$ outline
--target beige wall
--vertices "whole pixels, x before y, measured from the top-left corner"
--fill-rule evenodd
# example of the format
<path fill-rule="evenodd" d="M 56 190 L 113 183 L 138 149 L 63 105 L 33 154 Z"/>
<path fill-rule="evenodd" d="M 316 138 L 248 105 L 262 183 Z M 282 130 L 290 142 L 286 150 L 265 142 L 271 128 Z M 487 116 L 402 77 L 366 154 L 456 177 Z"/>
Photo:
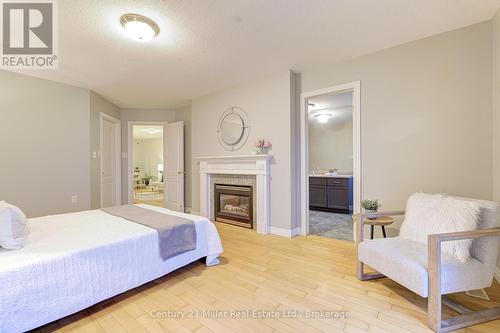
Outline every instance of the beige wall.
<path fill-rule="evenodd" d="M 315 119 L 309 119 L 308 146 L 309 169 L 311 170 L 315 168 L 324 171 L 331 169 L 336 169 L 343 172 L 353 172 L 353 121 L 352 116 L 346 116 L 342 118 L 332 118 L 326 123 L 320 123 Z M 341 111 L 352 114 L 352 106 Z"/>
<path fill-rule="evenodd" d="M 18 206 L 30 217 L 90 209 L 90 180 L 89 107 L 90 99 L 88 90 L 4 71 L 0 72 L 0 200 L 6 200 Z M 70 201 L 72 195 L 78 195 L 78 202 L 74 204 Z"/>
<path fill-rule="evenodd" d="M 100 114 L 104 113 L 117 119 L 120 119 L 120 110 L 117 106 L 113 104 L 94 92 L 90 91 L 90 162 L 91 172 L 90 176 L 91 198 L 91 208 L 96 209 L 100 207 L 100 153 Z"/>
<path fill-rule="evenodd" d="M 257 138 L 265 137 L 272 142 L 273 148 L 271 153 L 274 157 L 271 168 L 271 214 L 272 226 L 285 229 L 291 229 L 291 181 L 292 177 L 291 168 L 291 125 L 292 81 L 293 75 L 288 71 L 267 79 L 240 85 L 199 98 L 192 101 L 192 146 L 193 156 L 205 156 L 250 154 L 255 151 L 253 145 Z M 234 152 L 226 151 L 219 143 L 217 135 L 217 127 L 220 115 L 230 106 L 237 106 L 243 108 L 248 114 L 250 121 L 250 135 L 246 144 L 241 150 Z M 193 165 L 192 179 L 193 185 L 193 209 L 199 212 L 199 164 L 195 161 Z"/>
<path fill-rule="evenodd" d="M 128 155 L 128 123 L 134 121 L 149 122 L 166 122 L 185 121 L 185 133 L 190 133 L 190 108 L 188 107 L 171 110 L 155 109 L 121 109 L 120 113 L 122 126 L 122 152 Z M 122 203 L 128 203 L 128 158 L 122 158 Z M 186 186 L 185 191 L 186 193 L 185 206 L 189 208 L 191 194 L 190 187 Z M 187 135 L 185 137 L 185 153 L 191 146 L 191 137 Z M 191 168 L 190 161 L 192 160 L 186 158 L 185 163 L 185 171 L 190 170 Z"/>
<path fill-rule="evenodd" d="M 407 197 L 414 191 L 439 192 L 469 197 L 492 199 L 492 122 L 491 73 L 492 63 L 491 22 L 486 22 L 406 44 L 375 53 L 332 66 L 302 73 L 302 92 L 310 91 L 352 81 L 361 80 L 362 136 L 362 188 L 364 198 L 378 198 L 387 209 L 404 207 Z"/>

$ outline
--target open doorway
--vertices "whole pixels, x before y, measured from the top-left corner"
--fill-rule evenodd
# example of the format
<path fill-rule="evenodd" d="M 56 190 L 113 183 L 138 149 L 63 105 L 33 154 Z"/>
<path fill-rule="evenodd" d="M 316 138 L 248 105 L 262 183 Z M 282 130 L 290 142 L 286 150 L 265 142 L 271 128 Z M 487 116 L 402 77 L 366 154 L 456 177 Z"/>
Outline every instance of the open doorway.
<path fill-rule="evenodd" d="M 133 159 L 133 198 L 132 202 L 135 204 L 142 203 L 159 206 L 164 206 L 164 133 L 163 126 L 145 125 L 133 125 L 132 131 L 133 133 L 133 145 L 132 149 Z"/>
<path fill-rule="evenodd" d="M 156 205 L 176 211 L 184 212 L 184 176 L 184 125 L 182 121 L 170 123 L 162 122 L 152 122 L 130 121 L 128 125 L 128 200 L 129 204 L 138 203 Z"/>
<path fill-rule="evenodd" d="M 301 134 L 302 158 L 302 210 L 301 214 L 302 234 L 309 234 L 350 241 L 354 240 L 354 228 L 352 220 L 352 214 L 359 211 L 359 203 L 361 195 L 360 174 L 360 127 L 359 82 L 342 85 L 302 94 L 301 98 L 302 106 Z"/>

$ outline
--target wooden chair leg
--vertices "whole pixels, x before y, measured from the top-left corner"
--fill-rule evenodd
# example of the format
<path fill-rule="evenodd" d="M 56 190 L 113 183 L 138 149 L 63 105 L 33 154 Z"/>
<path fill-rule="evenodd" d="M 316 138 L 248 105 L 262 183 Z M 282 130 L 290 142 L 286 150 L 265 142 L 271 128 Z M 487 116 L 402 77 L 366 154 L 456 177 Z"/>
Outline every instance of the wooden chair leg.
<path fill-rule="evenodd" d="M 364 264 L 360 261 L 358 259 L 356 268 L 357 270 L 357 276 L 359 280 L 363 281 L 375 279 L 384 278 L 385 276 L 384 274 L 378 273 L 370 273 L 368 274 L 364 273 Z"/>
<path fill-rule="evenodd" d="M 428 325 L 437 333 L 441 333 L 441 317 L 442 313 L 441 294 L 441 246 L 440 242 L 434 243 L 428 241 L 428 314 Z"/>
<path fill-rule="evenodd" d="M 429 284 L 428 307 L 428 325 L 437 333 L 452 331 L 462 328 L 493 320 L 500 319 L 500 307 L 491 308 L 479 311 L 473 312 L 449 300 L 442 300 L 441 291 L 441 241 L 434 235 L 430 235 L 428 245 L 428 270 Z M 442 321 L 442 305 L 443 303 L 459 313 L 462 314 Z"/>
<path fill-rule="evenodd" d="M 364 273 L 364 264 L 359 259 L 358 254 L 356 254 L 356 274 L 358 279 L 363 281 L 368 280 L 385 277 L 385 275 L 377 273 L 373 273 L 367 274 Z M 355 223 L 356 231 L 356 242 L 357 248 L 364 239 L 364 224 L 363 224 L 359 214 L 356 214 L 353 218 L 353 222 Z M 373 226 L 371 226 L 372 236 L 373 239 Z"/>

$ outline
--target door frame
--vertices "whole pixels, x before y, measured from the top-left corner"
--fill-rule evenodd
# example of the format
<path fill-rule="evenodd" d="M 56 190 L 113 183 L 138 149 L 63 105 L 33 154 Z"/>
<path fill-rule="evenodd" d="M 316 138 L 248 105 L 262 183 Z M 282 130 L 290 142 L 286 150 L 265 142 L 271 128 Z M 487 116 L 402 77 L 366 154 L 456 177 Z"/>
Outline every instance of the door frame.
<path fill-rule="evenodd" d="M 102 176 L 103 168 L 102 160 L 103 146 L 103 124 L 104 120 L 109 121 L 114 124 L 115 138 L 115 168 L 115 198 L 115 205 L 121 205 L 122 201 L 121 186 L 122 177 L 121 168 L 121 122 L 120 120 L 100 111 L 99 123 L 100 125 L 99 140 L 99 187 L 100 195 L 99 202 L 101 208 L 103 205 Z"/>
<path fill-rule="evenodd" d="M 128 204 L 133 204 L 133 126 L 137 125 L 148 126 L 163 126 L 163 174 L 165 178 L 166 162 L 167 151 L 166 138 L 166 126 L 169 122 L 151 121 L 128 121 L 128 139 L 127 168 L 128 190 Z M 163 201 L 163 206 L 166 207 L 166 183 L 164 180 L 163 189 L 164 198 Z"/>
<path fill-rule="evenodd" d="M 349 91 L 353 91 L 353 193 L 353 213 L 359 213 L 362 195 L 361 176 L 362 176 L 361 159 L 361 81 L 356 81 L 307 92 L 300 93 L 300 155 L 301 171 L 300 175 L 301 189 L 300 203 L 301 211 L 301 226 L 300 231 L 301 235 L 305 235 L 309 234 L 309 182 L 308 143 L 308 123 L 307 100 L 310 98 L 335 93 Z"/>

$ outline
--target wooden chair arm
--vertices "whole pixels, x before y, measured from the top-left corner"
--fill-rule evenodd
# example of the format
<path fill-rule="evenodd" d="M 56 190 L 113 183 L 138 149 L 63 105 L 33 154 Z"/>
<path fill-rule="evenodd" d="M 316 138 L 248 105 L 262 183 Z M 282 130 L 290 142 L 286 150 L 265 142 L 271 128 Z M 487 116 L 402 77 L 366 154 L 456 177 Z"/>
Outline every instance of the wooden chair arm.
<path fill-rule="evenodd" d="M 500 228 L 489 228 L 485 229 L 481 229 L 469 231 L 455 232 L 448 233 L 434 234 L 428 235 L 428 239 L 429 247 L 431 243 L 435 245 L 438 243 L 449 241 L 457 240 L 470 239 L 475 239 L 479 238 L 486 237 L 500 236 Z"/>
<path fill-rule="evenodd" d="M 456 232 L 436 234 L 432 234 L 428 236 L 428 267 L 429 289 L 428 309 L 429 315 L 429 324 L 435 331 L 439 332 L 449 329 L 447 328 L 441 327 L 441 248 L 441 242 L 468 239 L 474 239 L 486 237 L 500 236 L 500 228 L 489 228 L 470 231 Z M 460 324 L 455 328 L 465 327 Z"/>

